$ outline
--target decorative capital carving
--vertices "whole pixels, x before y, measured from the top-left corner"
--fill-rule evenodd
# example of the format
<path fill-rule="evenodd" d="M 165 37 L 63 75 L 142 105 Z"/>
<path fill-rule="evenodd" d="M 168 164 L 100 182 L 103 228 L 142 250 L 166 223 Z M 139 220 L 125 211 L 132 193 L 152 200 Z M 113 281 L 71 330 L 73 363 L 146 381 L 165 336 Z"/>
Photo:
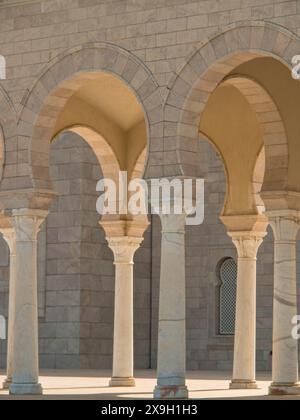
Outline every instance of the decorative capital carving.
<path fill-rule="evenodd" d="M 256 259 L 258 250 L 263 241 L 263 239 L 266 235 L 266 233 L 258 232 L 232 232 L 228 233 L 237 249 L 238 255 L 239 258 L 248 259 Z"/>
<path fill-rule="evenodd" d="M 32 242 L 37 240 L 37 235 L 39 231 L 41 225 L 49 213 L 46 211 L 36 210 L 25 209 L 21 210 L 13 210 L 12 212 L 11 221 L 14 228 L 16 242 Z"/>
<path fill-rule="evenodd" d="M 115 237 L 107 238 L 108 244 L 114 254 L 114 264 L 133 264 L 134 255 L 137 250 L 140 246 L 144 238 L 131 237 L 125 236 L 123 237 Z"/>
<path fill-rule="evenodd" d="M 283 211 L 274 211 L 268 213 L 269 221 L 273 231 L 276 242 L 295 242 L 297 237 L 298 232 L 300 225 L 300 213 L 297 211 L 285 210 Z"/>
<path fill-rule="evenodd" d="M 10 252 L 10 256 L 15 256 L 16 252 L 15 242 L 16 244 L 15 232 L 13 228 L 1 228 L 0 231 L 2 234 L 3 238 L 6 242 L 9 247 Z"/>

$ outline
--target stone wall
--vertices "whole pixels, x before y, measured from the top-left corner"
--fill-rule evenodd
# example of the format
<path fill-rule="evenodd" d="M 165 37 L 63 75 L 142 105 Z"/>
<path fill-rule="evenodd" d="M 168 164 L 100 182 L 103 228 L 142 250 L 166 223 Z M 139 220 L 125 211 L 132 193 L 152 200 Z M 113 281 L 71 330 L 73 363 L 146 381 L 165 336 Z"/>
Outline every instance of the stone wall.
<path fill-rule="evenodd" d="M 164 96 L 167 92 L 167 86 L 191 53 L 203 40 L 232 23 L 264 20 L 276 23 L 300 35 L 300 2 L 296 0 L 110 0 L 50 0 L 22 2 L 16 6 L 7 7 L 15 2 L 7 0 L 0 2 L 0 53 L 6 57 L 8 79 L 0 82 L 18 111 L 39 74 L 55 56 L 77 46 L 90 42 L 108 42 L 125 48 L 141 59 L 153 74 Z M 95 157 L 85 144 L 72 136 L 72 144 L 65 138 L 61 147 L 54 144 L 52 148 L 53 156 L 52 175 L 58 194 L 39 240 L 39 301 L 41 367 L 76 367 L 111 368 L 113 309 L 113 273 L 112 256 L 105 243 L 104 234 L 98 226 L 94 203 L 96 198 L 94 186 L 100 173 Z M 206 217 L 204 225 L 187 231 L 187 335 L 188 367 L 192 369 L 231 369 L 233 342 L 232 337 L 219 337 L 216 333 L 216 309 L 215 301 L 216 277 L 215 270 L 218 263 L 224 256 L 235 256 L 235 250 L 218 218 L 223 203 L 226 183 L 220 159 L 208 143 L 200 142 L 199 147 L 199 162 L 206 175 Z M 143 246 L 136 255 L 135 278 L 135 350 L 137 367 L 155 367 L 156 357 L 158 293 L 160 250 L 160 222 L 154 217 L 152 229 L 147 232 Z M 270 233 L 259 252 L 258 269 L 258 369 L 270 368 L 269 354 L 271 347 L 273 247 Z M 8 268 L 8 252 L 3 240 L 0 245 L 0 313 L 7 314 Z M 26 145 L 29 140 L 25 135 L 18 145 L 18 152 L 10 152 L 14 145 L 7 144 L 6 174 L 16 172 L 17 165 L 27 152 Z M 0 341 L 0 366 L 5 365 L 5 345 Z M 17 176 L 22 177 L 22 168 L 19 164 Z"/>
<path fill-rule="evenodd" d="M 7 58 L 8 79 L 2 83 L 16 106 L 20 104 L 23 97 L 45 65 L 55 56 L 73 47 L 89 42 L 109 42 L 125 48 L 140 58 L 152 72 L 160 86 L 165 88 L 173 76 L 182 66 L 188 56 L 200 42 L 230 24 L 244 21 L 259 20 L 266 20 L 283 26 L 299 35 L 300 31 L 300 3 L 296 0 L 203 0 L 199 1 L 187 0 L 44 0 L 30 2 L 11 7 L 0 7 L 0 53 Z"/>

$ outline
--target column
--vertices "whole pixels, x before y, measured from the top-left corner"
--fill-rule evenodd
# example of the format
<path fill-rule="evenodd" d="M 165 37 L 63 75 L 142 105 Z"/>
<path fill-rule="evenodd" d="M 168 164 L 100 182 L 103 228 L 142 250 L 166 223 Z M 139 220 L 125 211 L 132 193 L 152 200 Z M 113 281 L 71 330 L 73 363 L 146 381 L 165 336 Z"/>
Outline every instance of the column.
<path fill-rule="evenodd" d="M 37 291 L 37 236 L 39 229 L 47 214 L 45 211 L 33 210 L 14 210 L 11 218 L 15 233 L 16 245 L 16 261 L 14 301 L 12 306 L 13 310 L 14 327 L 13 340 L 14 352 L 12 364 L 13 368 L 12 383 L 9 390 L 11 394 L 22 394 L 26 395 L 42 393 L 42 388 L 38 381 L 39 370 L 38 367 L 38 314 Z"/>
<path fill-rule="evenodd" d="M 133 260 L 135 252 L 141 246 L 142 238 L 123 236 L 125 237 L 115 237 L 107 238 L 109 246 L 112 250 L 114 254 L 115 274 L 115 296 L 114 337 L 113 360 L 113 375 L 109 385 L 112 387 L 131 387 L 135 386 L 134 373 L 134 347 L 133 314 L 133 270 L 134 264 Z"/>
<path fill-rule="evenodd" d="M 162 231 L 161 267 L 160 288 L 159 317 L 158 356 L 158 374 L 157 385 L 154 391 L 154 397 L 158 399 L 184 399 L 188 398 L 188 390 L 186 386 L 186 315 L 185 266 L 185 228 L 186 216 L 184 215 L 161 215 Z"/>
<path fill-rule="evenodd" d="M 299 227 L 299 220 L 297 212 L 274 212 L 269 215 L 270 222 L 274 233 L 275 244 L 274 267 L 273 327 L 273 366 L 272 383 L 270 387 L 270 394 L 278 395 L 287 394 L 300 394 L 300 386 L 298 382 L 298 345 L 297 340 L 292 337 L 292 320 L 297 314 L 296 266 L 296 240 Z"/>
<path fill-rule="evenodd" d="M 231 389 L 257 389 L 256 376 L 256 275 L 257 255 L 258 249 L 261 244 L 266 233 L 250 232 L 236 232 L 229 233 L 237 249 L 238 255 L 237 295 L 236 300 L 236 321 L 235 328 L 234 359 L 233 378 L 230 386 Z"/>
<path fill-rule="evenodd" d="M 9 288 L 9 303 L 8 326 L 8 333 L 7 356 L 7 375 L 6 379 L 3 384 L 3 389 L 9 389 L 12 382 L 13 362 L 13 358 L 14 348 L 13 343 L 14 321 L 14 306 L 13 308 L 15 297 L 14 298 L 15 288 L 15 240 L 14 229 L 10 228 L 1 229 L 2 235 L 9 247 L 10 253 L 10 265 Z"/>

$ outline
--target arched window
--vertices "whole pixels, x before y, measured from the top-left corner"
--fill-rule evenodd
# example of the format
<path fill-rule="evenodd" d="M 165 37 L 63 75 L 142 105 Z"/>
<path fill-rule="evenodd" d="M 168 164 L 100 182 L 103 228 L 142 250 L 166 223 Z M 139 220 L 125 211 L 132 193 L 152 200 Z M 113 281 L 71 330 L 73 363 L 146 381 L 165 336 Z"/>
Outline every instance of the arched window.
<path fill-rule="evenodd" d="M 219 298 L 219 333 L 222 335 L 234 335 L 235 329 L 235 320 L 236 300 L 237 278 L 237 264 L 233 258 L 228 258 L 223 260 L 219 266 L 219 277 L 220 281 Z"/>

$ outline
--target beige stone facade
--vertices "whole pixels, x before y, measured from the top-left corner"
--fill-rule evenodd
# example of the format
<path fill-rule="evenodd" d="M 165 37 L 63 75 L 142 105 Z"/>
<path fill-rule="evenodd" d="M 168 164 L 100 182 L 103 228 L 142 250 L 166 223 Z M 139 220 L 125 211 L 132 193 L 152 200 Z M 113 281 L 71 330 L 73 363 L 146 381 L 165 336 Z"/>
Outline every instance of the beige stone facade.
<path fill-rule="evenodd" d="M 108 368 L 113 370 L 111 386 L 134 386 L 134 368 L 158 367 L 158 379 L 154 394 L 158 398 L 184 398 L 189 395 L 185 382 L 185 368 L 233 370 L 232 388 L 256 388 L 256 370 L 274 370 L 270 393 L 299 394 L 297 341 L 287 334 L 297 313 L 297 257 L 296 240 L 299 226 L 300 82 L 292 78 L 292 58 L 300 54 L 300 1 L 250 0 L 50 0 L 17 2 L 8 0 L 0 2 L 0 53 L 6 59 L 6 79 L 0 85 L 0 136 L 1 142 L 0 227 L 3 237 L 0 249 L 0 313 L 10 318 L 8 343 L 0 342 L 0 363 L 8 368 L 6 385 L 13 394 L 42 393 L 38 378 L 38 352 L 41 366 L 52 368 Z M 100 218 L 96 211 L 96 182 L 103 177 L 118 180 L 119 170 L 128 172 L 129 178 L 203 177 L 205 181 L 205 222 L 194 228 L 185 226 L 185 215 L 138 218 L 131 215 Z M 235 336 L 220 333 L 220 263 L 231 257 L 237 262 L 237 280 Z"/>

